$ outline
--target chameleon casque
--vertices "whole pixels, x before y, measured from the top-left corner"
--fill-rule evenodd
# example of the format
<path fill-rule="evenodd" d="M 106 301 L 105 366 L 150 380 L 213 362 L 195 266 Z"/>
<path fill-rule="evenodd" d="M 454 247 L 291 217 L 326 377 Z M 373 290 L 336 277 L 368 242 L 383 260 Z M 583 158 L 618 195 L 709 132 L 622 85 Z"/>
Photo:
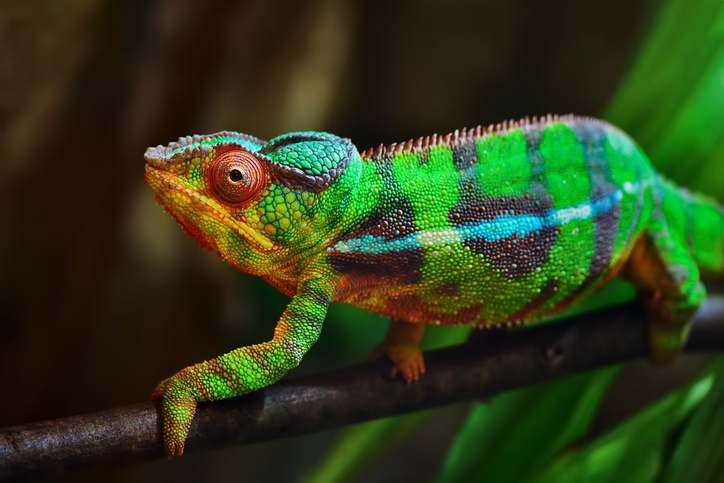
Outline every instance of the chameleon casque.
<path fill-rule="evenodd" d="M 162 399 L 163 437 L 167 455 L 182 454 L 197 402 L 245 394 L 271 384 L 295 367 L 319 336 L 329 302 L 342 302 L 391 317 L 391 327 L 377 354 L 387 354 L 408 383 L 425 371 L 418 344 L 426 324 L 489 326 L 520 324 L 556 313 L 587 297 L 616 275 L 634 283 L 649 313 L 650 359 L 664 365 L 680 353 L 688 334 L 690 319 L 706 296 L 701 277 L 724 272 L 724 213 L 713 201 L 677 188 L 656 173 L 640 148 L 622 131 L 602 121 L 578 116 L 550 116 L 467 129 L 359 152 L 350 140 L 320 132 L 293 132 L 265 141 L 235 131 L 185 137 L 167 145 L 147 149 L 146 181 L 187 234 L 242 271 L 258 275 L 292 298 L 268 342 L 241 348 L 187 368 L 162 382 L 152 396 Z"/>

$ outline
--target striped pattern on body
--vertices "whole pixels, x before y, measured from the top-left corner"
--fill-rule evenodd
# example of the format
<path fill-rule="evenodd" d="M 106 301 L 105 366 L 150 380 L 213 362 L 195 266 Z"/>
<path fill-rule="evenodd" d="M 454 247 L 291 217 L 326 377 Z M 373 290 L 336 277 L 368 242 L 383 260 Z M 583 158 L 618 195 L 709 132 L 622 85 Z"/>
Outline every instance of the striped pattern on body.
<path fill-rule="evenodd" d="M 354 212 L 356 219 L 347 220 L 348 230 L 326 251 L 331 265 L 342 276 L 338 298 L 365 309 L 418 322 L 487 325 L 522 322 L 559 311 L 597 287 L 614 274 L 653 210 L 653 195 L 658 179 L 642 152 L 623 132 L 599 120 L 569 116 L 505 123 L 495 126 L 458 131 L 446 136 L 434 136 L 363 152 L 359 195 L 374 201 L 367 212 Z"/>

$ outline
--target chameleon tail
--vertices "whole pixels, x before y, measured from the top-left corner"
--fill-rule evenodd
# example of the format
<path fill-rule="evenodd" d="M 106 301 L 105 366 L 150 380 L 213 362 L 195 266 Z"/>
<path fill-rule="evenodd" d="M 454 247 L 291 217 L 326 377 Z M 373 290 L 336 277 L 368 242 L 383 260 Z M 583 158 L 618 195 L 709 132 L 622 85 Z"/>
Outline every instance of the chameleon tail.
<path fill-rule="evenodd" d="M 699 268 L 701 278 L 706 281 L 724 281 L 724 208 L 708 197 L 679 188 L 668 182 L 663 182 L 665 193 L 664 197 L 663 208 L 668 223 L 679 225 L 676 231 L 686 237 L 684 242 Z"/>

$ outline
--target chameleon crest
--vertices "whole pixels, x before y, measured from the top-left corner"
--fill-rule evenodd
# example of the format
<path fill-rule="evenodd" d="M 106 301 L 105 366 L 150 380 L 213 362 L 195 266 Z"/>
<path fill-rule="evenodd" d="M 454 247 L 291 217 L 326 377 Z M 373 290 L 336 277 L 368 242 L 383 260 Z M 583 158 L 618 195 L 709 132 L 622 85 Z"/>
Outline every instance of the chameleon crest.
<path fill-rule="evenodd" d="M 551 116 L 457 131 L 445 136 L 431 136 L 359 153 L 351 141 L 325 133 L 289 133 L 267 141 L 232 132 L 182 138 L 176 143 L 147 150 L 146 181 L 186 232 L 239 269 L 261 276 L 292 298 L 270 341 L 240 349 L 188 368 L 160 383 L 153 396 L 163 399 L 164 443 L 168 455 L 182 454 L 197 402 L 241 395 L 271 384 L 296 365 L 319 336 L 329 302 L 342 302 L 391 317 L 390 331 L 376 354 L 389 356 L 407 382 L 419 379 L 425 368 L 418 346 L 425 324 L 463 324 L 483 327 L 520 324 L 554 314 L 587 297 L 615 275 L 632 281 L 649 313 L 650 359 L 656 363 L 669 363 L 685 344 L 691 317 L 706 296 L 700 274 L 720 276 L 724 271 L 724 213 L 713 201 L 678 189 L 655 172 L 641 149 L 625 133 L 602 121 L 571 116 Z"/>

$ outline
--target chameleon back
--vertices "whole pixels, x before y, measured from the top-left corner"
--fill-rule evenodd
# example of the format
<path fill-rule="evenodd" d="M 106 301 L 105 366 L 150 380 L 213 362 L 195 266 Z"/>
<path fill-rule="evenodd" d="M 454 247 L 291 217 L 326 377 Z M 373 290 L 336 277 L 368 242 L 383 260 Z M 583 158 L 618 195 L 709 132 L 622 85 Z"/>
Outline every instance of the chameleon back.
<path fill-rule="evenodd" d="M 659 180 L 642 151 L 623 132 L 598 120 L 573 117 L 541 119 L 455 132 L 445 137 L 434 137 L 364 152 L 358 197 L 369 209 L 355 209 L 346 225 L 351 226 L 328 251 L 329 262 L 343 279 L 334 298 L 373 311 L 415 322 L 483 325 L 524 322 L 557 312 L 594 291 L 617 272 L 652 214 L 655 187 Z"/>

